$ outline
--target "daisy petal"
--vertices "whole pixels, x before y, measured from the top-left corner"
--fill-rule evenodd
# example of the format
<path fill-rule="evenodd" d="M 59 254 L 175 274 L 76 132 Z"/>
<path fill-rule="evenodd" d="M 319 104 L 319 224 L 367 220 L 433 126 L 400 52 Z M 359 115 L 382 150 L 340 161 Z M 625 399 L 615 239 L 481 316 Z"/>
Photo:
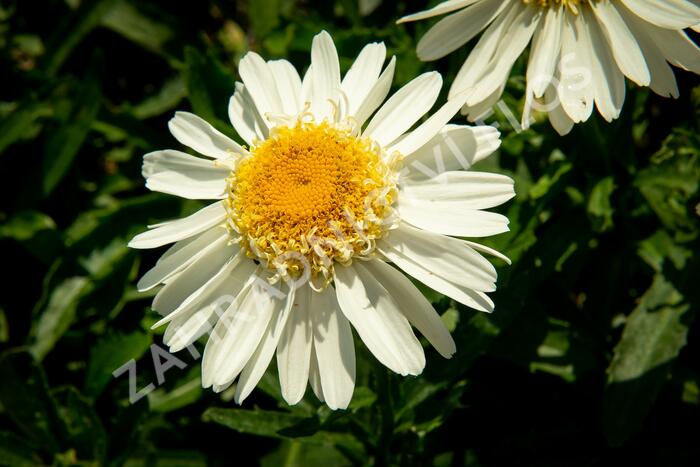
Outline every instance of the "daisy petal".
<path fill-rule="evenodd" d="M 356 261 L 351 267 L 335 267 L 335 282 L 338 302 L 343 313 L 356 330 L 367 347 L 379 361 L 393 371 L 402 375 L 416 375 L 421 373 L 425 364 L 425 357 L 422 347 L 413 332 L 409 323 L 400 310 L 395 300 L 368 270 Z"/>
<path fill-rule="evenodd" d="M 413 259 L 435 275 L 477 291 L 490 292 L 495 290 L 496 271 L 491 263 L 461 240 L 425 231 L 402 223 L 392 234 L 381 241 L 381 252 L 392 261 L 398 255 Z M 388 255 L 386 250 L 391 250 Z"/>
<path fill-rule="evenodd" d="M 202 209 L 187 217 L 158 224 L 151 229 L 136 236 L 129 242 L 128 246 L 132 248 L 143 249 L 154 248 L 188 238 L 223 223 L 226 217 L 226 211 L 222 202 L 216 202 Z"/>
<path fill-rule="evenodd" d="M 366 262 L 366 267 L 398 302 L 399 308 L 413 326 L 420 331 L 436 350 L 445 358 L 451 358 L 456 350 L 456 346 L 449 331 L 438 314 L 422 293 L 400 272 L 381 260 Z"/>
<path fill-rule="evenodd" d="M 354 388 L 356 372 L 354 344 L 350 324 L 341 311 L 334 289 L 330 286 L 321 292 L 312 294 L 312 310 L 313 330 L 315 355 L 312 355 L 312 365 L 315 358 L 323 397 L 330 408 L 334 410 L 347 408 L 351 400 Z"/>
<path fill-rule="evenodd" d="M 264 139 L 268 134 L 268 129 L 267 125 L 255 106 L 250 95 L 242 83 L 235 83 L 235 91 L 229 102 L 228 112 L 230 121 L 241 138 L 249 145 L 253 145 L 257 139 Z"/>
<path fill-rule="evenodd" d="M 382 146 L 387 146 L 404 133 L 433 106 L 439 94 L 442 83 L 442 78 L 438 72 L 430 72 L 419 76 L 407 84 L 393 95 L 381 108 L 370 121 L 362 136 L 372 139 Z"/>
<path fill-rule="evenodd" d="M 354 115 L 365 100 L 367 96 L 378 80 L 386 57 L 386 46 L 382 43 L 372 43 L 364 47 L 350 69 L 346 74 L 341 83 L 341 89 L 345 94 L 349 101 L 349 114 Z"/>
<path fill-rule="evenodd" d="M 648 22 L 665 29 L 669 29 L 682 30 L 696 25 L 700 23 L 700 5 L 687 0 L 666 0 L 662 1 L 654 0 L 621 0 L 624 5 L 636 15 Z"/>
<path fill-rule="evenodd" d="M 469 41 L 488 25 L 508 3 L 501 0 L 483 0 L 456 13 L 451 14 L 438 22 L 422 37 L 417 46 L 417 52 L 420 59 L 424 61 L 431 61 L 443 57 Z"/>
<path fill-rule="evenodd" d="M 145 291 L 152 288 L 166 280 L 186 267 L 210 248 L 223 236 L 229 234 L 225 229 L 215 227 L 193 238 L 179 242 L 170 249 L 177 249 L 170 255 L 163 255 L 153 268 L 146 273 L 138 282 L 137 287 L 138 291 Z"/>
<path fill-rule="evenodd" d="M 313 65 L 311 78 L 312 88 L 312 111 L 319 121 L 332 116 L 333 108 L 329 101 L 336 101 L 337 92 L 340 88 L 340 70 L 337 52 L 331 36 L 325 31 L 323 31 L 314 37 L 312 45 L 311 56 L 311 60 Z"/>
<path fill-rule="evenodd" d="M 645 61 L 641 50 L 636 40 L 618 11 L 613 4 L 608 2 L 602 3 L 592 2 L 591 6 L 600 25 L 606 37 L 610 48 L 617 63 L 623 74 L 636 83 L 641 86 L 648 86 L 650 82 L 650 74 Z"/>
<path fill-rule="evenodd" d="M 308 380 L 312 345 L 311 298 L 312 290 L 308 287 L 301 287 L 296 292 L 290 317 L 282 333 L 277 350 L 277 363 L 283 398 L 291 405 L 297 404 L 303 398 Z"/>
<path fill-rule="evenodd" d="M 364 100 L 359 106 L 353 116 L 360 129 L 366 121 L 382 103 L 390 91 L 395 69 L 396 60 L 393 56 L 388 65 L 369 92 Z"/>
<path fill-rule="evenodd" d="M 291 63 L 286 60 L 275 60 L 267 62 L 276 81 L 278 93 L 281 99 L 284 113 L 288 115 L 295 115 L 302 110 L 301 93 L 301 80 L 297 71 Z"/>
<path fill-rule="evenodd" d="M 402 185 L 401 190 L 400 204 L 407 204 L 417 207 L 430 205 L 431 209 L 442 210 L 456 209 L 455 215 L 461 215 L 461 211 L 490 208 L 504 203 L 515 196 L 513 179 L 503 175 L 481 172 L 446 172 L 427 180 L 417 181 L 405 180 Z"/>
<path fill-rule="evenodd" d="M 446 125 L 441 131 L 423 146 L 404 159 L 405 176 L 414 179 L 432 178 L 444 172 L 470 168 L 474 164 L 484 159 L 495 151 L 500 145 L 500 132 L 491 126 Z"/>
<path fill-rule="evenodd" d="M 290 289 L 284 306 L 281 310 L 277 310 L 270 322 L 261 342 L 241 373 L 236 387 L 235 398 L 236 402 L 240 404 L 246 399 L 261 379 L 274 355 L 281 336 L 290 315 L 295 294 L 294 289 Z"/>
<path fill-rule="evenodd" d="M 449 13 L 465 7 L 482 0 L 447 0 L 428 10 L 405 16 L 398 20 L 397 24 L 425 19 Z"/>
<path fill-rule="evenodd" d="M 247 154 L 246 150 L 205 121 L 196 115 L 186 112 L 176 112 L 175 116 L 169 122 L 169 128 L 174 137 L 182 144 L 191 148 L 201 154 L 216 159 L 225 159 L 238 154 Z"/>
<path fill-rule="evenodd" d="M 154 298 L 152 308 L 165 316 L 169 314 L 194 294 L 230 261 L 238 252 L 240 248 L 236 245 L 229 245 L 227 236 L 221 236 L 205 251 L 197 258 L 180 274 L 162 288 Z"/>
<path fill-rule="evenodd" d="M 230 169 L 222 164 L 217 165 L 216 161 L 206 160 L 181 152 L 173 150 L 165 150 L 148 153 L 144 157 L 142 174 L 146 180 L 146 186 L 153 191 L 176 195 L 188 199 L 220 199 L 225 196 L 226 188 L 226 179 L 230 173 Z"/>
<path fill-rule="evenodd" d="M 273 315 L 285 306 L 285 299 L 279 290 L 271 291 L 265 280 L 259 277 L 253 277 L 251 282 L 228 309 L 224 313 L 217 323 L 206 345 L 202 362 L 202 383 L 204 387 L 227 384 L 239 375 L 255 351 L 264 334 Z"/>

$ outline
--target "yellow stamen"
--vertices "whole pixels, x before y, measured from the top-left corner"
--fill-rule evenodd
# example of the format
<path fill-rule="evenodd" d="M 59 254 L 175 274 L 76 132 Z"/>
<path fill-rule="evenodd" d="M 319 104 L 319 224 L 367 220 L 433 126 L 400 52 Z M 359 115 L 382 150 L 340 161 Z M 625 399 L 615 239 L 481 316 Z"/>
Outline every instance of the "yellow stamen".
<path fill-rule="evenodd" d="M 239 161 L 229 180 L 228 210 L 231 230 L 241 237 L 241 243 L 251 257 L 259 259 L 276 272 L 276 278 L 297 277 L 308 271 L 314 280 L 321 274 L 323 287 L 330 280 L 333 261 L 347 263 L 354 257 L 368 254 L 373 250 L 375 240 L 383 235 L 390 227 L 396 191 L 393 164 L 385 162 L 384 152 L 368 139 L 354 136 L 351 130 L 329 124 L 299 121 L 294 127 L 283 126 L 275 128 L 269 138 L 250 150 L 251 156 Z"/>
<path fill-rule="evenodd" d="M 598 0 L 522 0 L 524 4 L 537 6 L 546 8 L 555 7 L 564 7 L 568 8 L 571 12 L 575 14 L 579 14 L 579 7 L 584 5 L 589 4 L 593 1 L 600 1 Z"/>

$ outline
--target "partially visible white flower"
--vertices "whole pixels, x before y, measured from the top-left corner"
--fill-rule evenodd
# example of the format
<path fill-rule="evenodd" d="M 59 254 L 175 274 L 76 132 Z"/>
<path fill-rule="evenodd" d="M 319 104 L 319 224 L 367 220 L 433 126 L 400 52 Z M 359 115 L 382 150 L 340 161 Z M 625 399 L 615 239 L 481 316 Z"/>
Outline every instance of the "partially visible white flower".
<path fill-rule="evenodd" d="M 610 122 L 619 116 L 625 97 L 625 77 L 641 86 L 648 86 L 659 95 L 677 98 L 679 93 L 673 71 L 669 64 L 700 74 L 700 50 L 684 32 L 686 28 L 698 29 L 700 22 L 700 4 L 695 0 L 447 0 L 430 10 L 404 17 L 399 22 L 414 21 L 450 13 L 431 28 L 419 42 L 417 50 L 419 57 L 426 61 L 438 59 L 452 52 L 485 30 L 455 79 L 450 92 L 450 98 L 467 89 L 473 90 L 462 111 L 474 122 L 500 100 L 514 62 L 531 43 L 527 72 L 526 100 L 522 124 L 528 127 L 532 109 L 547 112 L 554 128 L 561 134 L 569 133 L 575 123 L 586 121 L 592 113 L 594 104 L 605 119 Z"/>
<path fill-rule="evenodd" d="M 313 38 L 310 68 L 302 79 L 289 61 L 267 61 L 251 52 L 238 65 L 242 79 L 229 103 L 230 121 L 247 146 L 235 142 L 192 113 L 178 112 L 168 125 L 175 138 L 204 157 L 173 150 L 157 151 L 144 156 L 143 174 L 150 189 L 191 199 L 216 200 L 186 218 L 157 224 L 131 241 L 132 248 L 153 248 L 175 243 L 139 282 L 139 291 L 163 284 L 152 305 L 163 317 L 156 326 L 169 323 L 163 341 L 177 352 L 209 332 L 202 365 L 202 384 L 219 392 L 237 381 L 235 398 L 239 403 L 251 393 L 276 353 L 283 398 L 292 405 L 300 401 L 309 382 L 316 395 L 333 409 L 348 407 L 355 380 L 355 353 L 351 326 L 380 362 L 401 375 L 418 375 L 426 364 L 423 348 L 412 329 L 412 325 L 447 359 L 455 352 L 455 343 L 436 311 L 400 269 L 439 292 L 474 309 L 490 312 L 494 304 L 485 293 L 495 291 L 496 270 L 479 252 L 505 257 L 488 247 L 447 236 L 484 237 L 507 231 L 508 218 L 484 210 L 499 205 L 514 196 L 512 179 L 502 175 L 460 171 L 491 154 L 500 143 L 496 129 L 446 124 L 464 103 L 465 96 L 455 97 L 411 131 L 415 124 L 435 105 L 443 81 L 437 72 L 420 75 L 387 99 L 396 63 L 393 57 L 384 69 L 386 50 L 384 44 L 367 44 L 342 81 L 335 45 L 326 31 Z"/>

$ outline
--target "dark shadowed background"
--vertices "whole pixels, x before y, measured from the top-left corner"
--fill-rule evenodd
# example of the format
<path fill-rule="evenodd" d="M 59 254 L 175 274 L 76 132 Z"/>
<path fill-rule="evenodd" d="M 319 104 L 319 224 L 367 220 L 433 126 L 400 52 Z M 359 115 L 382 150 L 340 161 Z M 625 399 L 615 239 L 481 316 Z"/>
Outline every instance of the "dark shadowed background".
<path fill-rule="evenodd" d="M 512 267 L 498 261 L 499 287 L 492 316 L 472 311 L 430 291 L 425 292 L 454 332 L 459 350 L 453 360 L 443 360 L 430 348 L 426 372 L 418 378 L 403 378 L 386 371 L 359 344 L 358 383 L 350 410 L 332 413 L 309 392 L 300 405 L 289 408 L 281 399 L 274 364 L 253 396 L 238 408 L 230 391 L 218 395 L 199 387 L 200 363 L 185 351 L 160 364 L 170 365 L 160 385 L 153 358 L 162 330 L 148 330 L 158 318 L 148 307 L 153 294 L 135 292 L 135 281 L 164 251 L 131 251 L 125 243 L 148 224 L 193 212 L 199 204 L 147 191 L 140 175 L 141 155 L 158 148 L 181 148 L 166 129 L 174 110 L 192 110 L 232 137 L 225 110 L 237 76 L 236 64 L 245 52 L 253 49 L 268 58 L 286 57 L 300 68 L 308 66 L 311 39 L 321 28 L 330 31 L 336 42 L 344 71 L 365 43 L 382 40 L 398 58 L 395 88 L 426 70 L 439 69 L 448 85 L 472 46 L 435 63 L 421 64 L 414 53 L 417 40 L 432 22 L 395 27 L 395 19 L 437 2 L 330 0 L 325 1 L 1 0 L 0 5 L 0 244 L 2 271 L 0 309 L 0 465 L 69 465 L 188 466 L 211 465 L 367 465 L 509 466 L 700 465 L 700 323 L 694 322 L 700 289 L 697 206 L 700 201 L 700 79 L 678 71 L 682 97 L 674 102 L 630 86 L 622 117 L 610 125 L 597 116 L 560 138 L 541 115 L 531 130 L 518 132 L 500 109 L 486 120 L 502 130 L 502 149 L 476 168 L 508 174 L 516 180 L 517 197 L 500 210 L 511 218 L 511 232 L 487 241 L 513 259 Z M 526 56 L 520 58 L 509 82 L 502 107 L 521 115 Z M 156 387 L 135 404 L 129 404 L 129 375 L 113 378 L 112 372 L 131 359 L 136 359 L 136 388 Z"/>

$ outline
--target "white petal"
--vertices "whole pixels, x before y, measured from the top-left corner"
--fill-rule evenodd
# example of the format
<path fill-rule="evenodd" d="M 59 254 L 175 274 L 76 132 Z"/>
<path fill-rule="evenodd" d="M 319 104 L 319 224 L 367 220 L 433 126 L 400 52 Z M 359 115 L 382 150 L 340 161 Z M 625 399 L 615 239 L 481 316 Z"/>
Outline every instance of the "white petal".
<path fill-rule="evenodd" d="M 507 176 L 491 173 L 454 171 L 456 172 L 446 172 L 430 179 L 420 181 L 404 180 L 400 189 L 399 204 L 409 204 L 415 206 L 429 206 L 437 210 L 444 210 L 455 209 L 455 215 L 459 216 L 462 211 L 490 208 L 504 203 L 515 196 L 513 180 Z"/>
<path fill-rule="evenodd" d="M 274 76 L 268 64 L 257 54 L 253 52 L 249 52 L 241 59 L 238 69 L 241 77 L 249 94 L 259 113 L 265 119 L 265 123 L 269 128 L 271 125 L 267 115 L 279 115 L 283 113 L 284 109 L 281 99 L 278 92 Z"/>
<path fill-rule="evenodd" d="M 622 3 L 636 15 L 644 20 L 662 28 L 679 30 L 694 26 L 700 23 L 700 5 L 687 0 L 622 0 Z"/>
<path fill-rule="evenodd" d="M 498 48 L 502 42 L 502 37 L 507 34 L 508 28 L 515 20 L 521 9 L 521 5 L 512 5 L 508 10 L 497 16 L 493 22 L 486 29 L 460 69 L 453 81 L 448 97 L 452 97 L 457 94 L 466 90 L 472 90 L 482 81 L 482 77 L 487 73 Z M 470 102 L 486 100 L 486 95 L 475 96 L 471 94 Z M 492 102 L 496 103 L 500 95 Z"/>
<path fill-rule="evenodd" d="M 451 358 L 456 350 L 456 345 L 449 331 L 443 322 L 440 316 L 424 296 L 401 272 L 382 261 L 378 260 L 367 262 L 365 266 L 396 300 L 401 311 L 415 328 L 419 330 L 437 351 L 445 358 Z"/>
<path fill-rule="evenodd" d="M 365 122 L 384 101 L 390 90 L 394 74 L 396 62 L 396 58 L 392 57 L 388 65 L 372 88 L 363 102 L 359 106 L 354 115 L 355 120 L 360 128 Z"/>
<path fill-rule="evenodd" d="M 590 4 L 600 25 L 606 37 L 615 59 L 623 74 L 636 83 L 641 86 L 648 86 L 650 82 L 650 74 L 645 61 L 641 50 L 634 36 L 631 32 L 613 4 L 609 2 L 602 3 L 592 2 Z"/>
<path fill-rule="evenodd" d="M 241 252 L 233 258 L 213 277 L 196 292 L 189 297 L 176 309 L 152 326 L 152 330 L 166 323 L 172 323 L 172 327 L 181 328 L 168 339 L 163 338 L 165 343 L 170 346 L 173 352 L 183 348 L 204 334 L 211 332 L 213 326 L 234 301 L 249 282 L 251 277 L 256 273 L 257 265 L 245 257 L 245 253 Z M 210 327 L 207 323 L 212 323 Z"/>
<path fill-rule="evenodd" d="M 220 199 L 225 197 L 226 187 L 226 179 L 230 173 L 230 169 L 216 161 L 207 160 L 174 150 L 163 150 L 149 153 L 144 156 L 142 173 L 146 181 L 146 187 L 151 190 L 174 195 L 189 199 Z"/>
<path fill-rule="evenodd" d="M 284 307 L 280 310 L 276 310 L 260 343 L 241 373 L 237 384 L 235 396 L 236 402 L 240 404 L 245 400 L 255 387 L 264 374 L 275 353 L 280 337 L 289 317 L 295 293 L 293 288 L 289 290 Z"/>
<path fill-rule="evenodd" d="M 678 67 L 696 74 L 700 74 L 700 49 L 688 36 L 684 31 L 672 31 L 649 25 L 646 29 L 665 57 L 668 62 Z"/>
<path fill-rule="evenodd" d="M 505 262 L 509 265 L 511 264 L 511 260 L 506 256 L 498 251 L 494 249 L 478 243 L 470 241 L 464 240 L 464 242 L 475 250 L 479 252 L 489 254 L 498 258 Z"/>
<path fill-rule="evenodd" d="M 229 244 L 228 236 L 221 236 L 197 258 L 180 274 L 162 288 L 154 298 L 152 308 L 165 316 L 169 314 L 187 300 L 192 300 L 191 296 L 197 292 L 201 293 L 201 287 L 225 267 L 227 263 L 238 254 L 240 248 L 234 244 Z"/>
<path fill-rule="evenodd" d="M 315 355 L 312 355 L 312 365 L 316 359 L 322 391 L 322 395 L 329 407 L 334 410 L 347 408 L 351 400 L 355 384 L 356 368 L 354 344 L 350 324 L 341 310 L 337 300 L 335 290 L 330 286 L 321 292 L 312 294 L 312 316 Z M 310 381 L 313 379 L 310 373 Z"/>
<path fill-rule="evenodd" d="M 562 35 L 562 45 L 560 65 L 561 77 L 557 89 L 562 108 L 575 123 L 586 121 L 592 113 L 594 101 L 594 89 L 589 54 L 592 47 L 586 25 L 583 24 L 583 15 L 567 15 Z"/>
<path fill-rule="evenodd" d="M 402 375 L 416 375 L 422 372 L 425 365 L 425 358 L 423 350 L 410 325 L 399 309 L 395 300 L 367 269 L 358 261 L 349 267 L 340 266 L 335 268 L 335 283 L 338 302 L 345 316 L 352 324 L 367 347 L 379 361 L 393 371 Z"/>
<path fill-rule="evenodd" d="M 387 146 L 404 133 L 433 106 L 439 94 L 442 83 L 442 78 L 438 72 L 430 72 L 419 76 L 404 86 L 391 97 L 374 116 L 362 135 L 372 139 L 382 146 Z"/>
<path fill-rule="evenodd" d="M 323 393 L 323 391 L 319 367 L 315 345 L 312 349 L 311 360 L 309 370 L 309 384 L 319 401 L 324 402 L 325 400 Z M 329 406 L 333 411 L 342 407 L 336 407 L 334 408 Z"/>
<path fill-rule="evenodd" d="M 309 287 L 303 286 L 297 289 L 290 316 L 282 333 L 277 349 L 277 362 L 281 388 L 283 398 L 291 405 L 298 403 L 304 395 L 308 380 L 312 345 L 311 298 L 312 291 Z"/>
<path fill-rule="evenodd" d="M 420 40 L 417 47 L 417 52 L 420 59 L 424 61 L 435 60 L 445 56 L 463 45 L 474 37 L 482 30 L 507 6 L 512 4 L 501 0 L 484 0 L 479 3 L 447 16 L 434 25 Z"/>
<path fill-rule="evenodd" d="M 215 245 L 216 240 L 228 235 L 227 229 L 219 228 L 215 227 L 196 237 L 179 242 L 170 249 L 178 249 L 171 254 L 161 257 L 153 268 L 148 271 L 138 282 L 137 287 L 138 291 L 145 291 L 152 288 L 166 280 L 176 273 L 185 268 L 204 253 Z"/>
<path fill-rule="evenodd" d="M 266 138 L 268 133 L 268 129 L 267 125 L 255 106 L 250 95 L 242 83 L 236 83 L 234 95 L 230 98 L 228 111 L 231 122 L 239 135 L 244 141 L 250 145 L 254 144 L 256 139 L 262 140 Z"/>
<path fill-rule="evenodd" d="M 175 116 L 169 121 L 169 128 L 174 137 L 182 144 L 191 148 L 201 154 L 216 159 L 224 159 L 241 154 L 249 153 L 234 141 L 217 130 L 207 122 L 194 114 L 186 112 L 176 112 Z"/>
<path fill-rule="evenodd" d="M 273 315 L 284 307 L 286 294 L 282 294 L 279 290 L 274 290 L 261 278 L 251 278 L 251 283 L 239 296 L 220 318 L 209 339 L 205 348 L 202 365 L 202 383 L 205 388 L 214 384 L 225 385 L 238 376 L 257 348 L 264 334 Z"/>
<path fill-rule="evenodd" d="M 431 178 L 443 172 L 469 168 L 474 164 L 482 160 L 494 152 L 500 145 L 499 131 L 491 126 L 479 126 L 447 125 L 434 137 L 422 147 L 405 158 L 403 163 L 405 168 L 406 176 L 415 179 Z"/>
<path fill-rule="evenodd" d="M 340 88 L 340 70 L 337 52 L 331 36 L 325 31 L 323 31 L 315 36 L 312 43 L 311 57 L 312 65 L 312 111 L 318 120 L 331 117 L 333 114 L 333 106 L 328 100 L 336 101 L 338 92 Z"/>
<path fill-rule="evenodd" d="M 349 114 L 354 115 L 365 100 L 367 96 L 378 80 L 386 57 L 386 46 L 382 43 L 372 43 L 365 46 L 343 79 L 341 85 L 341 89 L 345 94 L 349 101 Z"/>
<path fill-rule="evenodd" d="M 617 66 L 610 50 L 605 41 L 604 35 L 593 15 L 588 9 L 584 9 L 583 18 L 588 28 L 591 45 L 590 56 L 592 64 L 593 83 L 595 91 L 595 102 L 600 113 L 608 122 L 619 117 L 625 97 L 626 90 L 624 76 Z"/>
<path fill-rule="evenodd" d="M 425 19 L 449 13 L 465 7 L 482 0 L 447 0 L 428 10 L 405 16 L 398 20 L 397 24 Z"/>
<path fill-rule="evenodd" d="M 188 217 L 158 224 L 150 230 L 137 235 L 129 242 L 128 246 L 132 248 L 141 249 L 154 248 L 188 238 L 223 223 L 226 217 L 226 211 L 222 202 L 217 202 L 201 209 Z"/>
<path fill-rule="evenodd" d="M 540 26 L 535 33 L 533 38 L 527 70 L 527 86 L 532 89 L 534 96 L 540 98 L 544 93 L 548 84 L 552 82 L 554 71 L 561 46 L 561 36 L 563 21 L 562 12 L 562 8 L 549 8 Z"/>
<path fill-rule="evenodd" d="M 472 289 L 487 292 L 494 291 L 497 274 L 495 269 L 491 263 L 461 240 L 421 230 L 403 223 L 383 240 L 382 244 L 396 253 L 388 257 L 392 262 L 397 254 L 419 263 L 435 275 Z M 386 255 L 384 247 L 381 252 Z"/>
<path fill-rule="evenodd" d="M 514 7 L 509 15 L 513 20 L 504 22 L 504 32 L 487 66 L 474 86 L 467 101 L 467 105 L 476 105 L 502 86 L 507 80 L 514 63 L 529 43 L 543 15 L 540 10 L 532 8 L 526 5 L 519 5 Z"/>
<path fill-rule="evenodd" d="M 467 209 L 460 202 L 428 202 L 413 201 L 401 203 L 399 211 L 401 218 L 414 226 L 439 234 L 464 237 L 485 237 L 500 234 L 508 231 L 508 220 L 505 216 L 495 213 L 484 211 Z"/>
<path fill-rule="evenodd" d="M 168 346 L 171 353 L 178 352 L 194 342 L 201 337 L 211 332 L 220 317 L 235 299 L 242 289 L 242 284 L 229 282 L 246 272 L 255 271 L 255 264 L 251 261 L 239 261 L 240 257 L 228 262 L 225 267 L 201 288 L 201 293 L 195 294 L 194 299 L 188 299 L 180 306 L 153 326 L 154 329 L 165 323 L 169 323 L 162 341 Z"/>
<path fill-rule="evenodd" d="M 413 258 L 403 254 L 388 241 L 382 239 L 377 246 L 379 251 L 388 259 L 395 264 L 405 272 L 424 284 L 429 287 L 465 305 L 480 311 L 491 312 L 493 309 L 493 303 L 486 294 L 480 291 L 476 291 L 469 287 L 455 283 L 451 279 L 457 278 L 441 276 L 439 271 L 430 270 L 422 261 L 423 258 Z"/>
<path fill-rule="evenodd" d="M 281 99 L 284 113 L 288 115 L 295 115 L 302 110 L 301 93 L 301 80 L 297 71 L 291 63 L 286 60 L 275 60 L 267 62 L 276 81 L 278 93 Z"/>
<path fill-rule="evenodd" d="M 430 116 L 425 122 L 409 133 L 402 139 L 391 147 L 387 148 L 387 152 L 390 154 L 396 151 L 405 156 L 408 156 L 422 147 L 444 129 L 445 126 L 460 109 L 466 101 L 467 95 L 466 93 L 454 97 L 445 104 L 437 111 Z"/>
<path fill-rule="evenodd" d="M 564 111 L 560 103 L 554 86 L 549 86 L 545 92 L 544 99 L 546 108 L 549 109 L 547 114 L 550 122 L 555 130 L 561 135 L 565 135 L 569 133 L 574 126 L 574 122 Z M 554 76 L 556 80 L 560 80 L 560 76 L 558 74 Z"/>
<path fill-rule="evenodd" d="M 644 55 L 648 67 L 651 74 L 651 79 L 650 88 L 655 92 L 665 97 L 679 97 L 679 92 L 674 73 L 672 69 L 667 62 L 665 57 L 657 44 L 659 41 L 653 38 L 652 27 L 634 18 L 633 14 L 625 9 L 621 9 L 621 13 L 632 31 L 635 35 Z"/>

